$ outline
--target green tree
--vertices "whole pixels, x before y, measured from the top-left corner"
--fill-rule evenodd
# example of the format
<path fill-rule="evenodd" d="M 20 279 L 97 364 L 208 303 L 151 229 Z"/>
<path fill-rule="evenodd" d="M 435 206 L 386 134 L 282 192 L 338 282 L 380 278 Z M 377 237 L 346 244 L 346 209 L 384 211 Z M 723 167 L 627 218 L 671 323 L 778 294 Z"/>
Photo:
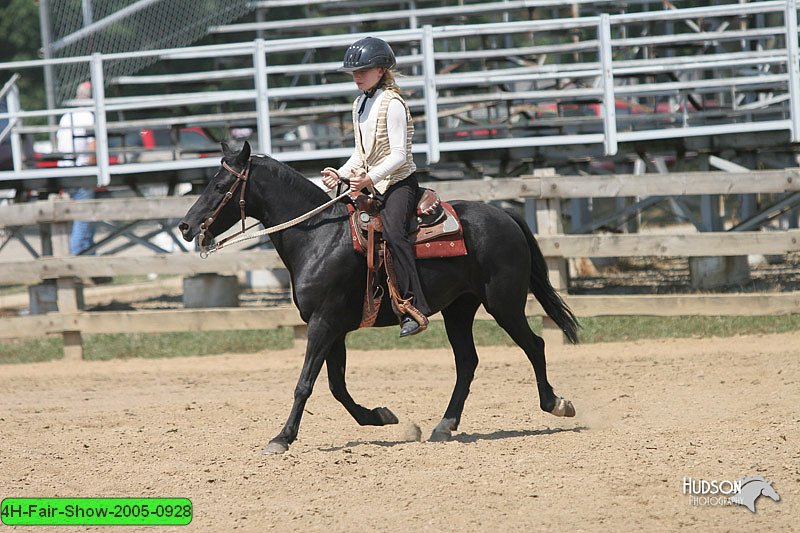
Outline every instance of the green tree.
<path fill-rule="evenodd" d="M 33 0 L 0 0 L 0 62 L 5 62 L 38 59 L 41 45 L 38 2 Z M 21 77 L 18 82 L 22 107 L 28 109 L 40 109 L 45 107 L 45 92 L 43 80 L 43 72 L 41 68 L 26 68 L 18 71 Z M 3 68 L 0 72 L 0 86 L 14 74 L 13 70 Z"/>

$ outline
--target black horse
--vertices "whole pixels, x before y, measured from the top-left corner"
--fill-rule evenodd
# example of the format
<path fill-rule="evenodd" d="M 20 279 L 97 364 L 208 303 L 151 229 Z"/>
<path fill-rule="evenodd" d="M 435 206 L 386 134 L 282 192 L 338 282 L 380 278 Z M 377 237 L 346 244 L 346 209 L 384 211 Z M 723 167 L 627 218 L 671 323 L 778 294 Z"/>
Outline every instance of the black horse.
<path fill-rule="evenodd" d="M 529 288 L 548 314 L 572 342 L 577 342 L 577 320 L 550 284 L 545 260 L 528 226 L 517 216 L 481 202 L 456 201 L 452 203 L 463 224 L 468 256 L 443 259 L 426 259 L 418 262 L 419 275 L 432 311 L 442 312 L 447 335 L 454 351 L 457 376 L 451 399 L 440 423 L 434 428 L 430 441 L 448 440 L 458 426 L 478 361 L 472 333 L 474 315 L 481 304 L 524 351 L 534 368 L 541 409 L 557 416 L 575 416 L 571 402 L 555 395 L 547 378 L 544 341 L 531 331 L 524 312 Z M 366 259 L 354 251 L 345 205 L 339 203 L 299 225 L 275 233 L 270 238 L 291 276 L 294 301 L 309 330 L 304 365 L 294 393 L 294 404 L 285 426 L 265 449 L 263 453 L 283 453 L 296 438 L 304 406 L 325 362 L 331 392 L 360 425 L 385 425 L 399 422 L 387 407 L 368 409 L 355 402 L 345 386 L 346 334 L 359 328 L 365 291 Z M 245 214 L 268 226 L 283 223 L 310 211 L 331 199 L 322 190 L 285 164 L 266 156 L 252 156 L 248 142 L 238 153 L 223 143 L 222 165 L 178 227 L 188 242 L 200 236 L 202 246 L 240 220 L 240 208 L 231 202 L 220 209 L 226 195 L 242 201 Z M 386 297 L 381 307 L 375 326 L 399 325 Z M 236 192 L 237 179 L 244 191 Z"/>

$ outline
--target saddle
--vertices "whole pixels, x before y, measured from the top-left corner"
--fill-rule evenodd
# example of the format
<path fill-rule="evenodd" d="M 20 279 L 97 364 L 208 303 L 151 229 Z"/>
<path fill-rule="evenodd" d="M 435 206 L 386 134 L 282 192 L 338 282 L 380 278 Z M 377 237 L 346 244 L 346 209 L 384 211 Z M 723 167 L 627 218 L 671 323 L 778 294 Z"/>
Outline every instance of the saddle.
<path fill-rule="evenodd" d="M 421 324 L 427 324 L 427 319 L 412 306 L 410 302 L 401 298 L 395 282 L 394 270 L 389 251 L 382 237 L 383 227 L 378 202 L 372 197 L 359 193 L 347 205 L 353 242 L 355 251 L 367 256 L 367 281 L 361 327 L 371 327 L 377 318 L 379 308 L 382 300 L 383 292 L 379 279 L 383 267 L 394 311 L 399 316 L 409 313 Z M 421 188 L 418 196 L 415 223 L 416 227 L 411 234 L 411 239 L 414 244 L 414 252 L 417 259 L 452 257 L 467 255 L 461 223 L 451 204 L 442 201 L 434 190 Z"/>

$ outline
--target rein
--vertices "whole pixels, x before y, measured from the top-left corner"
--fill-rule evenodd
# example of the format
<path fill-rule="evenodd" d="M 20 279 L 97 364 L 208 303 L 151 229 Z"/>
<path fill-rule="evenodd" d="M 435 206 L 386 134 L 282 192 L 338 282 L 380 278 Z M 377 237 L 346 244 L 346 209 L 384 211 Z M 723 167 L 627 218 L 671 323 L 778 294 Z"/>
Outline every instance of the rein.
<path fill-rule="evenodd" d="M 199 241 L 201 250 L 200 255 L 203 259 L 226 246 L 228 246 L 287 229 L 307 220 L 327 209 L 345 197 L 349 195 L 349 191 L 344 192 L 331 200 L 306 213 L 288 221 L 250 234 L 245 233 L 261 223 L 257 223 L 245 228 L 245 191 L 250 169 L 250 160 L 241 173 L 237 172 L 224 161 L 221 166 L 238 178 L 225 195 L 222 201 L 212 214 L 200 227 Z M 205 231 L 211 226 L 218 216 L 222 209 L 229 201 L 240 185 L 241 187 L 239 204 L 242 230 L 207 248 L 203 244 Z"/>

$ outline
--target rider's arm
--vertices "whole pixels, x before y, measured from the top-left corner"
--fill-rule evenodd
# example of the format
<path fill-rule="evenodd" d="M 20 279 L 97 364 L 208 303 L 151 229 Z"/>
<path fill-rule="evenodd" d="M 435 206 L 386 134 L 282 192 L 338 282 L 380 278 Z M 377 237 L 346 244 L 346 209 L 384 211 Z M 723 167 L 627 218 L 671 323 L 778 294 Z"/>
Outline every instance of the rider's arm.
<path fill-rule="evenodd" d="M 357 149 L 351 156 L 344 165 L 337 170 L 339 177 L 349 178 L 352 170 L 363 168 L 364 164 Z"/>
<path fill-rule="evenodd" d="M 393 99 L 389 104 L 387 112 L 387 127 L 390 149 L 389 155 L 378 165 L 369 171 L 369 175 L 374 183 L 378 183 L 404 164 L 407 159 L 406 147 L 407 135 L 407 127 L 406 110 L 403 104 L 397 99 Z"/>

